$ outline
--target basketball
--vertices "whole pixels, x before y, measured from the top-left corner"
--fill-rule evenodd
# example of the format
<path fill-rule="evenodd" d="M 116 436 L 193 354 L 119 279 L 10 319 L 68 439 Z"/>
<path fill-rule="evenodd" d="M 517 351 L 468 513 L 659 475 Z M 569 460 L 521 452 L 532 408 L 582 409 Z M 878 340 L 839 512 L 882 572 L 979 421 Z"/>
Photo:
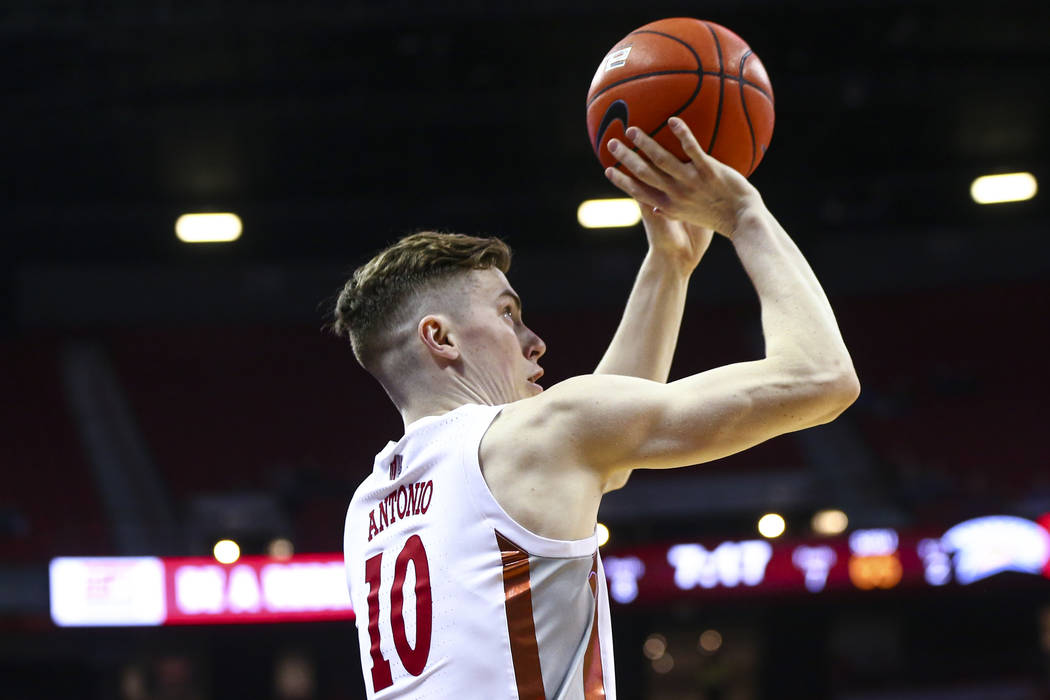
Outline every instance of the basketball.
<path fill-rule="evenodd" d="M 765 155 L 774 127 L 774 100 L 772 87 L 762 62 L 739 36 L 717 23 L 690 18 L 671 18 L 649 23 L 629 33 L 606 54 L 593 78 L 587 98 L 587 125 L 591 144 L 604 167 L 620 165 L 607 149 L 608 140 L 615 137 L 628 144 L 623 134 L 630 125 L 640 128 L 683 161 L 688 160 L 679 142 L 667 126 L 667 119 L 676 115 L 688 124 L 704 151 L 748 177 Z"/>

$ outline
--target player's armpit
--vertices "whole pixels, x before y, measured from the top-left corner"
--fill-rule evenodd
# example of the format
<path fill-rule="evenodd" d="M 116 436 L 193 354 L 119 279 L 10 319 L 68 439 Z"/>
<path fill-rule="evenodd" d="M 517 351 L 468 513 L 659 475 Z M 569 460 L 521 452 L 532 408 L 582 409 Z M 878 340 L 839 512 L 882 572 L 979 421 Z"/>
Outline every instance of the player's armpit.
<path fill-rule="evenodd" d="M 629 377 L 588 375 L 570 379 L 525 402 L 534 405 L 520 407 L 540 418 L 552 444 L 566 450 L 566 458 L 608 475 L 610 491 L 633 468 L 665 469 L 703 463 L 739 452 L 778 435 L 831 421 L 854 401 L 859 391 L 853 371 L 790 366 L 767 359 L 721 367 L 667 384 Z"/>

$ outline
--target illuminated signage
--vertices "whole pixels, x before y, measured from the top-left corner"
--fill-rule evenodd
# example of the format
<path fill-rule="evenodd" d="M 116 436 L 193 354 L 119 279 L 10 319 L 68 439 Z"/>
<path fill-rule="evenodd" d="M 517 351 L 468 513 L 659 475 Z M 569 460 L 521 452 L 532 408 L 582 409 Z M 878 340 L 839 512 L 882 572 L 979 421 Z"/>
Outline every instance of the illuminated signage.
<path fill-rule="evenodd" d="M 126 557 L 122 558 L 57 558 L 51 561 L 49 568 L 51 617 L 59 626 L 125 626 L 158 625 L 165 621 L 167 608 L 164 592 L 164 565 L 161 559 L 153 557 Z"/>
<path fill-rule="evenodd" d="M 230 566 L 205 558 L 60 558 L 53 560 L 50 567 L 52 620 L 60 626 L 140 625 L 261 622 L 353 619 L 353 613 L 348 594 L 342 555 L 300 555 L 288 561 L 277 561 L 264 557 L 243 557 Z"/>
<path fill-rule="evenodd" d="M 987 516 L 966 521 L 951 528 L 940 539 L 928 539 L 920 542 L 921 555 L 927 568 L 927 581 L 935 585 L 941 585 L 949 580 L 952 569 L 948 564 L 950 555 L 954 555 L 954 573 L 956 582 L 966 585 L 1006 571 L 1035 574 L 1041 574 L 1050 561 L 1050 532 L 1038 523 L 1014 516 Z"/>
<path fill-rule="evenodd" d="M 861 529 L 829 538 L 685 542 L 614 549 L 602 553 L 612 599 L 622 604 L 662 603 L 677 598 L 799 593 L 819 594 L 828 591 L 853 591 L 859 594 L 902 587 L 943 586 L 949 584 L 966 586 L 1005 571 L 1050 576 L 1050 516 L 1037 522 L 1012 516 L 988 516 L 959 523 L 937 536 L 901 532 L 888 528 Z"/>
<path fill-rule="evenodd" d="M 897 551 L 899 539 L 897 532 L 891 529 L 868 529 L 855 531 L 849 535 L 849 545 L 851 553 L 848 566 L 850 580 L 858 588 L 865 590 L 876 588 L 893 588 L 902 580 L 903 571 Z"/>
<path fill-rule="evenodd" d="M 614 600 L 620 603 L 630 603 L 638 596 L 638 579 L 645 573 L 645 567 L 641 560 L 633 556 L 618 557 L 614 556 L 603 556 L 602 560 L 610 594 Z"/>
<path fill-rule="evenodd" d="M 697 586 L 708 589 L 718 586 L 732 588 L 741 584 L 755 586 L 761 583 L 765 574 L 765 569 L 772 555 L 773 547 L 767 542 L 759 539 L 740 542 L 724 541 L 710 551 L 698 544 L 680 544 L 668 548 L 667 560 L 674 569 L 674 583 L 679 588 L 685 591 Z"/>
<path fill-rule="evenodd" d="M 828 574 L 837 561 L 837 555 L 831 547 L 825 545 L 815 546 L 799 545 L 792 550 L 792 564 L 804 573 L 804 587 L 811 592 L 819 592 L 823 590 L 827 582 Z"/>
<path fill-rule="evenodd" d="M 899 533 L 889 528 L 856 530 L 846 535 L 827 538 L 688 542 L 647 545 L 603 551 L 602 558 L 611 598 L 621 604 L 663 603 L 676 598 L 794 593 L 819 594 L 828 591 L 853 591 L 867 596 L 880 589 L 923 586 L 969 586 L 1007 571 L 1050 579 L 1050 515 L 1034 521 L 1012 516 L 986 516 L 955 524 L 940 535 Z M 119 626 L 332 620 L 353 619 L 341 554 L 297 555 L 288 560 L 248 556 L 226 565 L 209 558 L 56 558 L 50 563 L 51 617 L 58 626 Z"/>

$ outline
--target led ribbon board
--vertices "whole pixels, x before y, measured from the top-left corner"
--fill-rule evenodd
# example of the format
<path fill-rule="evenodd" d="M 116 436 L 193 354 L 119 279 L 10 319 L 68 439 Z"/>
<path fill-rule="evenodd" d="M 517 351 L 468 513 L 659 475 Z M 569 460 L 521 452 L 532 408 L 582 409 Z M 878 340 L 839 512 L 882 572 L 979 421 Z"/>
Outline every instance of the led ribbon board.
<path fill-rule="evenodd" d="M 264 557 L 242 557 L 235 564 L 223 565 L 210 558 L 166 558 L 144 557 L 110 558 L 56 558 L 50 564 L 51 617 L 58 626 L 111 626 L 340 620 L 353 619 L 342 556 L 338 554 L 296 556 L 286 562 Z"/>
<path fill-rule="evenodd" d="M 909 587 L 969 586 L 1008 571 L 1032 576 L 1034 581 L 1050 580 L 1050 518 L 1049 514 L 1037 522 L 1013 516 L 986 516 L 958 523 L 939 535 L 903 534 L 888 528 L 856 530 L 838 537 L 776 540 L 753 539 L 657 544 L 602 552 L 611 598 L 620 603 L 665 603 L 669 600 L 740 594 L 819 594 L 824 591 L 870 591 Z M 58 626 L 120 626 L 338 620 L 353 619 L 342 554 L 297 555 L 287 560 L 245 556 L 228 565 L 209 558 L 56 558 L 50 564 L 51 617 Z"/>
<path fill-rule="evenodd" d="M 856 530 L 841 537 L 767 540 L 757 539 L 679 543 L 626 548 L 602 553 L 611 597 L 619 603 L 661 603 L 671 599 L 725 595 L 887 590 L 899 587 L 967 586 L 1006 571 L 1050 578 L 1050 516 L 1037 522 L 1013 516 L 989 516 L 971 519 L 951 527 L 941 536 L 902 534 L 888 528 Z"/>

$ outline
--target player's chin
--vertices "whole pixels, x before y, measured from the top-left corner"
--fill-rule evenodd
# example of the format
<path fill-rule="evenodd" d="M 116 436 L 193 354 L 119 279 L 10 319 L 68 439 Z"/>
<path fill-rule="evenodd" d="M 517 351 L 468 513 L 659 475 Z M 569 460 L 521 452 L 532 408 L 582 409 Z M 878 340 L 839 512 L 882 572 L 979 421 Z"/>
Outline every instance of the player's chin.
<path fill-rule="evenodd" d="M 543 387 L 538 384 L 530 381 L 526 383 L 527 391 L 527 396 L 534 396 L 539 394 L 544 391 Z"/>

